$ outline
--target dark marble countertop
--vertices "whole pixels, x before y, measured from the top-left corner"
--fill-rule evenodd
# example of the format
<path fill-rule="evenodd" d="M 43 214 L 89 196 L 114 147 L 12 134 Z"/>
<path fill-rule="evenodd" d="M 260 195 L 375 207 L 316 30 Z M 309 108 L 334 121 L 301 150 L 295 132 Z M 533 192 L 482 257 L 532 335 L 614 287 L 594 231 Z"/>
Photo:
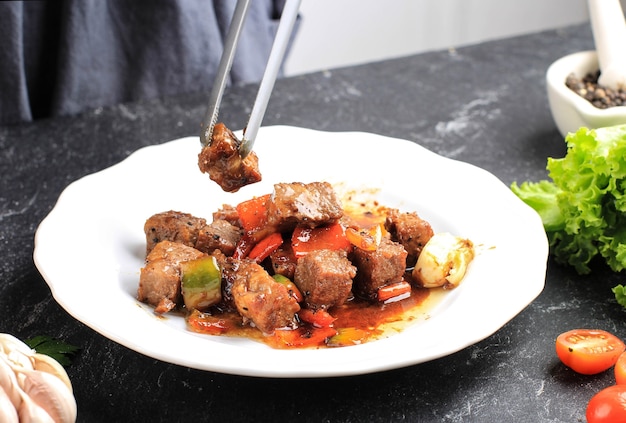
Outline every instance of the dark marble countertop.
<path fill-rule="evenodd" d="M 268 379 L 204 372 L 152 359 L 109 340 L 70 316 L 58 305 L 33 262 L 34 233 L 65 187 L 76 179 L 115 164 L 140 147 L 198 134 L 207 99 L 206 92 L 100 109 L 77 116 L 52 119 L 24 125 L 0 127 L 0 243 L 3 255 L 0 271 L 0 332 L 9 332 L 23 339 L 46 334 L 82 348 L 67 370 L 75 389 L 80 422 L 142 421 L 256 421 L 349 422 L 362 421 L 481 422 L 583 422 L 586 404 L 593 394 L 614 381 L 611 371 L 592 377 L 577 375 L 560 364 L 554 352 L 554 339 L 559 333 L 577 327 L 597 327 L 626 338 L 626 311 L 616 304 L 610 289 L 624 279 L 597 263 L 591 275 L 582 276 L 549 260 L 545 289 L 534 302 L 492 336 L 449 356 L 415 366 L 372 374 L 328 379 Z M 495 174 L 507 185 L 513 182 L 546 178 L 546 157 L 562 157 L 566 147 L 550 116 L 545 89 L 545 73 L 550 63 L 569 53 L 594 48 L 588 24 L 458 48 L 277 80 L 263 125 L 289 125 L 328 131 L 362 131 L 409 139 L 441 155 L 475 164 Z M 225 95 L 221 117 L 233 128 L 242 128 L 257 90 L 254 85 L 231 87 Z"/>

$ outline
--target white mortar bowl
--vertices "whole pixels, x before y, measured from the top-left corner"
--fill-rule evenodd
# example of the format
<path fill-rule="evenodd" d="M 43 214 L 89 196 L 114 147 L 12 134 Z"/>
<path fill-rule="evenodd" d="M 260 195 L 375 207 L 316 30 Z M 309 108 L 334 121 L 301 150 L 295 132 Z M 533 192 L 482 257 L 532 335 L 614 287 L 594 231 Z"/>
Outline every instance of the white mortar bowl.
<path fill-rule="evenodd" d="M 547 90 L 549 103 L 553 118 L 561 134 L 565 137 L 568 133 L 575 132 L 581 127 L 586 127 L 592 129 L 617 125 L 626 123 L 626 106 L 611 107 L 606 109 L 599 109 L 570 89 L 565 85 L 566 79 L 572 72 L 577 78 L 582 78 L 590 72 L 596 72 L 599 68 L 597 55 L 595 51 L 582 51 L 563 57 L 554 62 L 548 69 L 546 75 Z"/>

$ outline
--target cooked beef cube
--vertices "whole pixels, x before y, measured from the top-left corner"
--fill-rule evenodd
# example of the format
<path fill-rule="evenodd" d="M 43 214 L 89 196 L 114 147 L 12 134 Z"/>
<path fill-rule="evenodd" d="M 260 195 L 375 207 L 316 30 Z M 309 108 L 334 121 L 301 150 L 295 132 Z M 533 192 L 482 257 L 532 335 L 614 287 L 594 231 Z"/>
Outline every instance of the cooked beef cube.
<path fill-rule="evenodd" d="M 239 216 L 236 208 L 230 205 L 224 204 L 221 208 L 212 214 L 213 219 L 214 221 L 219 220 L 224 220 L 228 222 L 234 226 L 240 227 L 241 225 L 239 221 Z"/>
<path fill-rule="evenodd" d="M 181 292 L 181 276 L 180 263 L 186 261 L 193 260 L 201 257 L 205 254 L 193 248 L 180 243 L 163 241 L 157 244 L 146 257 L 146 264 L 140 271 L 140 277 L 137 297 L 139 301 L 155 306 L 155 313 L 166 313 L 182 303 Z"/>
<path fill-rule="evenodd" d="M 298 259 L 294 278 L 294 282 L 303 294 L 308 307 L 314 309 L 328 309 L 334 306 L 342 305 L 350 296 L 354 277 L 357 273 L 357 269 L 349 262 L 346 251 L 324 250 L 315 250 Z"/>
<path fill-rule="evenodd" d="M 281 183 L 275 184 L 273 193 L 267 205 L 268 225 L 283 231 L 291 230 L 298 224 L 310 227 L 314 227 L 338 221 L 343 215 L 342 206 L 330 184 L 326 182 L 315 182 L 307 184 L 297 182 L 293 183 Z"/>
<path fill-rule="evenodd" d="M 223 252 L 226 256 L 232 256 L 242 235 L 241 233 L 241 229 L 224 220 L 216 220 L 211 223 L 203 227 L 199 232 L 195 248 L 206 253 L 210 253 L 217 249 Z"/>
<path fill-rule="evenodd" d="M 407 264 L 413 266 L 424 246 L 433 235 L 433 230 L 429 222 L 419 217 L 417 213 L 413 212 L 407 213 L 402 213 L 395 209 L 391 209 L 387 215 L 385 223 L 385 229 L 390 233 L 391 239 L 403 245 L 407 252 Z"/>
<path fill-rule="evenodd" d="M 352 254 L 352 262 L 357 268 L 357 273 L 354 282 L 354 290 L 356 294 L 362 297 L 371 299 L 375 297 L 379 288 L 388 284 L 401 281 L 403 277 L 406 267 L 406 261 L 407 253 L 403 246 L 384 237 L 375 251 L 366 251 L 362 249 L 355 248 Z"/>
<path fill-rule="evenodd" d="M 254 152 L 250 152 L 245 158 L 241 157 L 239 150 L 241 142 L 223 123 L 217 123 L 214 128 L 210 145 L 206 146 L 200 151 L 198 162 L 200 170 L 204 173 L 208 173 L 211 180 L 215 181 L 225 192 L 236 192 L 243 186 L 261 181 L 261 175 L 258 165 L 258 157 Z"/>
<path fill-rule="evenodd" d="M 275 251 L 270 254 L 270 259 L 273 271 L 275 274 L 279 274 L 293 280 L 297 261 L 289 243 L 285 243 Z"/>
<path fill-rule="evenodd" d="M 241 259 L 234 269 L 234 281 L 232 287 L 232 297 L 239 313 L 244 317 L 244 321 L 252 321 L 254 325 L 264 333 L 269 334 L 280 328 L 295 327 L 295 315 L 300 309 L 299 303 L 289 294 L 287 287 L 275 281 L 263 267 L 251 261 Z"/>
<path fill-rule="evenodd" d="M 144 230 L 146 237 L 146 242 L 147 254 L 151 251 L 157 243 L 166 240 L 173 242 L 177 242 L 191 247 L 195 246 L 200 229 L 206 225 L 206 219 L 195 217 L 190 214 L 174 211 L 165 211 L 167 212 L 158 213 L 149 218 L 145 223 Z"/>

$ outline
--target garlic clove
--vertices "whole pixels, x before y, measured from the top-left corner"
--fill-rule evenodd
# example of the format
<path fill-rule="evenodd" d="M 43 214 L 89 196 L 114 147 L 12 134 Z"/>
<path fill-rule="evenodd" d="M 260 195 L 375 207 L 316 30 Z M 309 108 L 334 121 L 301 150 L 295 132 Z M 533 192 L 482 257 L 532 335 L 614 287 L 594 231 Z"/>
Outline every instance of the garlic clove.
<path fill-rule="evenodd" d="M 5 333 L 0 333 L 0 351 L 2 351 L 7 355 L 13 351 L 17 351 L 27 356 L 31 356 L 34 352 L 29 346 L 17 338 L 9 334 Z"/>
<path fill-rule="evenodd" d="M 18 413 L 15 406 L 4 389 L 0 386 L 0 416 L 3 422 L 8 423 L 19 423 Z"/>
<path fill-rule="evenodd" d="M 77 405 L 74 397 L 71 383 L 65 369 L 53 358 L 36 352 L 23 342 L 9 334 L 0 333 L 0 415 L 2 422 L 37 423 L 75 423 L 77 415 Z"/>
<path fill-rule="evenodd" d="M 13 370 L 10 365 L 6 362 L 4 358 L 0 357 L 0 387 L 9 399 L 13 405 L 15 409 L 19 408 L 21 401 L 20 388 L 15 374 Z"/>
<path fill-rule="evenodd" d="M 33 370 L 33 364 L 30 354 L 25 354 L 21 351 L 17 350 L 13 350 L 4 356 L 9 365 L 16 371 L 20 369 Z"/>
<path fill-rule="evenodd" d="M 72 385 L 68 375 L 64 368 L 58 361 L 51 357 L 45 354 L 35 353 L 33 356 L 34 369 L 48 373 L 53 375 L 59 378 L 68 388 L 72 393 L 73 391 Z"/>
<path fill-rule="evenodd" d="M 458 237 L 446 232 L 435 234 L 426 244 L 420 253 L 412 275 L 417 282 L 423 287 L 428 288 L 442 287 L 445 289 L 451 289 L 458 286 L 464 277 L 468 266 L 473 259 L 475 254 L 473 244 L 470 240 Z"/>
<path fill-rule="evenodd" d="M 17 368 L 33 369 L 33 364 L 31 358 L 35 352 L 23 342 L 11 335 L 4 333 L 0 333 L 0 358 L 4 358 L 5 360 L 13 369 Z"/>
<path fill-rule="evenodd" d="M 18 410 L 19 420 L 20 423 L 57 423 L 53 419 L 43 408 L 39 406 L 26 395 L 23 395 L 23 400 Z"/>
<path fill-rule="evenodd" d="M 52 374 L 42 371 L 35 370 L 22 373 L 21 386 L 24 393 L 37 405 L 47 412 L 48 415 L 57 423 L 71 423 L 75 422 L 77 414 L 77 405 L 74 397 L 71 391 L 61 379 Z"/>

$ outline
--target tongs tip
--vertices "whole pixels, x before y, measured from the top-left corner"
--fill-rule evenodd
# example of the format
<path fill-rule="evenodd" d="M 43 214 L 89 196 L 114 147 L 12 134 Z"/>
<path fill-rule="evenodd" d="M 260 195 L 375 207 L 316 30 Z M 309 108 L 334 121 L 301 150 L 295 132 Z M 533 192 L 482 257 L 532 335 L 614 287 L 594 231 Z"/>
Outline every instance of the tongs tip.
<path fill-rule="evenodd" d="M 270 55 L 247 126 L 244 130 L 239 152 L 243 159 L 251 152 L 258 130 L 260 126 L 276 79 L 297 17 L 301 0 L 287 0 L 283 9 L 276 36 Z M 231 66 L 239 36 L 248 7 L 249 0 L 238 0 L 235 12 L 228 35 L 224 53 L 220 62 L 220 68 L 211 94 L 210 105 L 201 137 L 201 143 L 205 146 L 210 146 L 214 127 L 217 122 L 219 106 L 226 83 L 226 78 Z"/>
<path fill-rule="evenodd" d="M 252 150 L 252 148 L 254 144 L 254 140 L 252 140 L 246 137 L 245 133 L 244 132 L 239 148 L 239 152 L 240 156 L 242 159 L 249 155 Z"/>

